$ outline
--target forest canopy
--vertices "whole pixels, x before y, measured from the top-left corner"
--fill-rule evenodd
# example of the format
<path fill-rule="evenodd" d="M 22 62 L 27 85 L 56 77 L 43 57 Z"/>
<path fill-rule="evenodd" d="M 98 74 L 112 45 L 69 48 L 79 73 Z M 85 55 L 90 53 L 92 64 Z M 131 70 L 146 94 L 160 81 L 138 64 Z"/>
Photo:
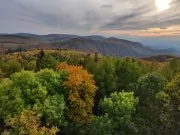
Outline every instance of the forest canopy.
<path fill-rule="evenodd" d="M 108 57 L 95 54 L 87 54 L 79 52 L 67 50 L 35 50 L 24 52 L 12 53 L 0 56 L 0 131 L 2 135 L 57 135 L 55 134 L 70 135 L 74 134 L 81 135 L 169 135 L 179 135 L 180 131 L 180 61 L 178 58 L 171 58 L 164 62 L 159 62 L 155 60 L 146 60 L 138 58 L 124 57 L 121 58 L 112 56 Z"/>

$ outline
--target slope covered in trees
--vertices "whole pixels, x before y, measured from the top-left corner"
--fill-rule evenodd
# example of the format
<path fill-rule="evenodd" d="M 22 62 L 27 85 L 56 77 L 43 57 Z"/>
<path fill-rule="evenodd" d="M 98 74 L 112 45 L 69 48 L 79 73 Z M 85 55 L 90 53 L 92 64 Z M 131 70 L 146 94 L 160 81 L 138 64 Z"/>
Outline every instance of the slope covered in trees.
<path fill-rule="evenodd" d="M 115 135 L 180 135 L 180 60 L 176 58 L 171 58 L 162 62 L 145 60 L 126 57 L 122 58 L 112 57 L 106 57 L 96 54 L 87 54 L 75 51 L 55 50 L 36 50 L 24 52 L 16 53 L 0 56 L 0 131 L 2 135 L 53 135 L 57 134 L 64 135 Z"/>
<path fill-rule="evenodd" d="M 178 50 L 173 48 L 171 49 L 159 49 L 151 48 L 138 42 L 130 41 L 131 40 L 120 39 L 112 37 L 107 38 L 102 36 L 98 36 L 94 35 L 90 36 L 81 36 L 75 35 L 61 34 L 39 35 L 30 34 L 26 33 L 19 33 L 15 34 L 1 34 L 0 37 L 0 54 L 5 53 L 19 52 L 27 50 L 30 50 L 34 48 L 41 49 L 49 48 L 64 49 L 71 49 L 88 53 L 92 53 L 97 52 L 103 54 L 101 55 L 110 56 L 133 56 L 138 57 L 155 55 L 162 54 L 168 54 L 175 55 L 179 56 L 179 52 Z"/>

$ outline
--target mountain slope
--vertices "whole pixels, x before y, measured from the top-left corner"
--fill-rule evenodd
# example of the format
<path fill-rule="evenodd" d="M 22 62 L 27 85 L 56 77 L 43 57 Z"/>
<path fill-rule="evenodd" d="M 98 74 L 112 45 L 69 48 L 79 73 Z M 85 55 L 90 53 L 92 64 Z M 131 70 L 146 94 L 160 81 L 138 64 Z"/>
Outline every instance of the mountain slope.
<path fill-rule="evenodd" d="M 75 35 L 63 34 L 53 34 L 43 35 L 39 35 L 24 33 L 18 33 L 15 35 L 23 36 L 31 38 L 35 38 L 40 40 L 44 42 L 48 42 L 49 43 L 62 41 L 77 37 L 79 36 Z"/>
<path fill-rule="evenodd" d="M 100 53 L 104 55 L 108 55 L 125 56 L 141 56 L 152 55 L 153 51 L 152 53 L 150 50 L 139 43 L 123 40 L 121 41 L 120 39 L 116 40 L 111 38 L 102 40 L 96 40 L 81 38 L 74 38 L 64 42 L 60 42 L 52 44 L 56 47 L 68 49 L 81 50 L 79 51 L 90 52 L 96 52 Z"/>
<path fill-rule="evenodd" d="M 109 56 L 109 55 L 120 56 L 134 56 L 138 57 L 141 56 L 145 56 L 161 54 L 176 54 L 180 53 L 173 49 L 169 50 L 163 49 L 153 49 L 149 47 L 145 46 L 140 43 L 122 39 L 114 38 L 115 37 L 105 38 L 107 37 L 92 35 L 94 36 L 83 36 L 85 37 L 75 35 L 61 34 L 40 35 L 31 34 L 25 33 L 19 33 L 12 35 L 5 34 L 5 35 L 1 34 L 0 37 L 0 51 L 1 53 L 10 48 L 11 49 L 21 48 L 25 49 L 40 48 L 56 48 L 71 49 L 90 53 L 95 52 L 101 53 L 101 54 Z"/>
<path fill-rule="evenodd" d="M 1 51 L 1 53 L 7 50 L 8 49 L 14 50 L 18 48 L 26 49 L 39 48 L 46 48 L 50 47 L 51 49 L 52 45 L 47 43 L 46 43 L 42 41 L 36 37 L 31 37 L 16 35 L 0 35 L 0 45 L 1 47 L 0 50 L 3 46 L 3 51 Z"/>

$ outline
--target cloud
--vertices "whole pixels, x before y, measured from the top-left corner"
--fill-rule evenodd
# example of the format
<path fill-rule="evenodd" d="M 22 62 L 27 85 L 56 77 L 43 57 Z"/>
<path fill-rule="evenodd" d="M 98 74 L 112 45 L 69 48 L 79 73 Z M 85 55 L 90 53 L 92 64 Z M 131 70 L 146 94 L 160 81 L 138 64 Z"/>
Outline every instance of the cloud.
<path fill-rule="evenodd" d="M 113 6 L 112 5 L 104 4 L 106 5 L 102 5 L 101 8 L 113 8 Z"/>
<path fill-rule="evenodd" d="M 155 0 L 90 0 L 0 0 L 0 26 L 1 32 L 19 32 L 46 33 L 72 33 L 77 34 L 104 33 L 124 34 L 140 36 L 148 36 L 173 35 L 171 34 L 178 35 L 179 31 L 172 30 L 167 32 L 172 27 L 179 29 L 180 19 L 180 0 L 172 0 L 170 7 L 172 8 L 162 12 L 158 12 L 157 8 L 155 4 Z M 159 31 L 155 31 L 155 29 L 160 29 Z"/>
<path fill-rule="evenodd" d="M 143 30 L 133 30 L 129 31 L 125 30 L 105 30 L 101 31 L 101 34 L 110 35 L 124 35 L 133 36 L 148 37 L 161 37 L 163 36 L 168 37 L 179 36 L 180 34 L 180 25 L 176 26 L 172 26 L 167 28 L 151 28 Z"/>
<path fill-rule="evenodd" d="M 166 11 L 162 12 L 157 12 L 156 8 L 153 3 L 149 3 L 147 2 L 146 4 L 136 7 L 138 8 L 132 9 L 130 10 L 133 11 L 129 13 L 124 15 L 120 14 L 117 16 L 115 16 L 113 20 L 106 24 L 102 25 L 102 28 L 108 30 L 139 30 L 151 28 L 161 28 L 168 27 L 174 25 L 176 25 L 180 23 L 180 12 L 179 7 L 180 5 L 180 1 L 172 1 L 171 8 Z M 179 6 L 177 6 L 178 4 Z M 150 5 L 152 6 L 149 6 Z"/>

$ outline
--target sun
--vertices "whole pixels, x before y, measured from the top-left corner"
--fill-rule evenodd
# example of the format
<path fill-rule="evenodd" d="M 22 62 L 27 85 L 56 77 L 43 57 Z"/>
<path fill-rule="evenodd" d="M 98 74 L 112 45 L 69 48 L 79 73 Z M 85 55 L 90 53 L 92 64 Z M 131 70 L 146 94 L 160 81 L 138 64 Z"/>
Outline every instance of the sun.
<path fill-rule="evenodd" d="M 158 11 L 163 11 L 169 9 L 170 7 L 171 0 L 155 0 Z"/>

